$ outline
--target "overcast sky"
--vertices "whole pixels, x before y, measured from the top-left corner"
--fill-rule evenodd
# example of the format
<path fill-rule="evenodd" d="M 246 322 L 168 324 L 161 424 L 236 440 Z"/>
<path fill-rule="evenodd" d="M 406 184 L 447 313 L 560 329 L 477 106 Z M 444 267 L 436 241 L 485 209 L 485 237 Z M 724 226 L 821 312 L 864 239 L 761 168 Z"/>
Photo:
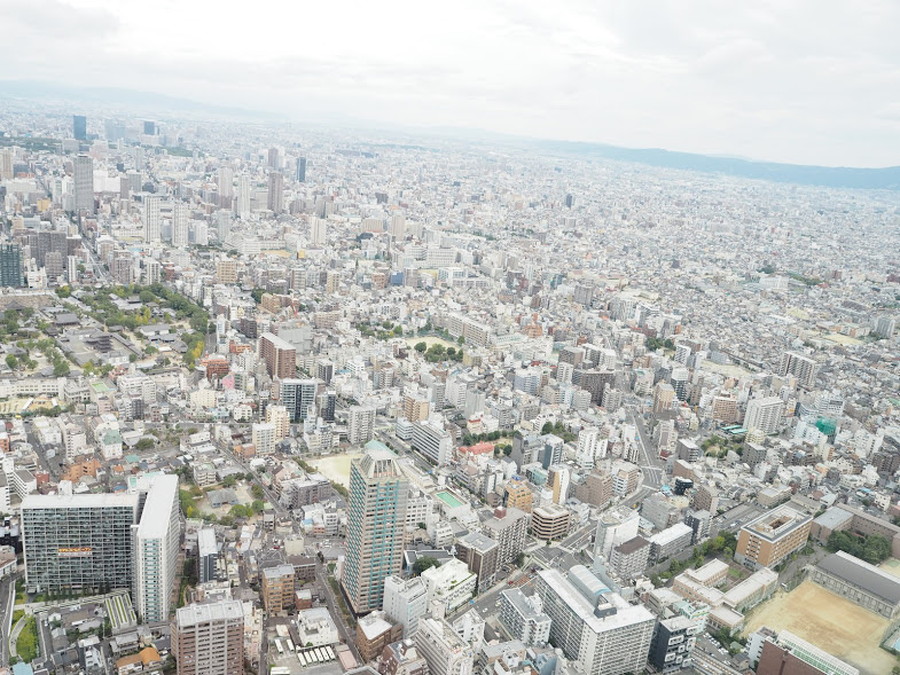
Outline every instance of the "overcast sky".
<path fill-rule="evenodd" d="M 36 79 L 77 85 L 112 86 L 164 93 L 200 101 L 274 111 L 304 119 L 326 120 L 332 115 L 405 125 L 468 127 L 545 138 L 606 142 L 631 147 L 652 147 L 780 161 L 832 165 L 879 166 L 900 165 L 900 0 L 751 0 L 744 2 L 677 0 L 646 2 L 639 0 L 333 0 L 0 0 L 0 79 Z"/>

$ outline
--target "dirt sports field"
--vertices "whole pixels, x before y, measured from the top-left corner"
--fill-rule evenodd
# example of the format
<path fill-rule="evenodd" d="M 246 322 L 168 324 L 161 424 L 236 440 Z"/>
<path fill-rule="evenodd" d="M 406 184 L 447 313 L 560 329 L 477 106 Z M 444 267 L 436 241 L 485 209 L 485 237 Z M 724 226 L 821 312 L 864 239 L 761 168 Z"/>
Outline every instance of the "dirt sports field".
<path fill-rule="evenodd" d="M 858 668 L 867 675 L 881 675 L 890 672 L 896 662 L 895 657 L 878 646 L 889 624 L 888 620 L 853 603 L 807 580 L 788 594 L 780 592 L 767 602 L 751 611 L 747 618 L 744 635 L 748 635 L 764 625 L 777 631 L 786 629 L 831 654 Z"/>

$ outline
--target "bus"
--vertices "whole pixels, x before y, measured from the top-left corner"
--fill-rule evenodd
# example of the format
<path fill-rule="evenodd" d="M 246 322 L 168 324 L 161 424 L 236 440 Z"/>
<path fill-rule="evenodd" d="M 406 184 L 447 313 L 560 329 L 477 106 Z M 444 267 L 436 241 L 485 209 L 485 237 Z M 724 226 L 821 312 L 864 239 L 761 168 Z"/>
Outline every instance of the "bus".
<path fill-rule="evenodd" d="M 276 638 L 274 641 L 280 657 L 284 655 L 284 649 L 283 647 L 280 639 Z"/>
<path fill-rule="evenodd" d="M 306 653 L 307 658 L 313 663 L 317 663 L 320 661 L 319 660 L 314 649 L 312 649 L 307 652 Z"/>
<path fill-rule="evenodd" d="M 295 646 L 291 638 L 290 637 L 286 638 L 285 637 L 287 651 L 292 652 L 296 651 Z"/>
<path fill-rule="evenodd" d="M 333 660 L 336 658 L 333 650 L 331 646 L 326 646 L 325 649 L 329 660 Z"/>
<path fill-rule="evenodd" d="M 307 663 L 305 658 L 304 657 L 302 652 L 297 652 L 297 658 L 302 667 L 306 667 Z"/>
<path fill-rule="evenodd" d="M 318 661 L 321 663 L 326 661 L 326 659 L 323 652 L 321 648 L 317 648 L 313 651 L 315 651 Z"/>

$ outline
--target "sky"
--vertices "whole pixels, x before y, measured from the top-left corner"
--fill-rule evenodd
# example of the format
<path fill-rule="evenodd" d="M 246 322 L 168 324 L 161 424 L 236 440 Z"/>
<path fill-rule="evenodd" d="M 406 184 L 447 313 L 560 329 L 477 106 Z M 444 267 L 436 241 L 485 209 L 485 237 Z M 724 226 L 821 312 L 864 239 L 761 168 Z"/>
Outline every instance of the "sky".
<path fill-rule="evenodd" d="M 304 121 L 354 119 L 401 126 L 470 128 L 539 138 L 588 141 L 806 164 L 874 167 L 900 165 L 900 0 L 753 0 L 747 3 L 712 0 L 456 0 L 447 3 L 424 0 L 240 0 L 0 0 L 0 79 L 36 80 L 80 86 L 107 86 L 162 93 L 206 103 L 271 111 Z"/>

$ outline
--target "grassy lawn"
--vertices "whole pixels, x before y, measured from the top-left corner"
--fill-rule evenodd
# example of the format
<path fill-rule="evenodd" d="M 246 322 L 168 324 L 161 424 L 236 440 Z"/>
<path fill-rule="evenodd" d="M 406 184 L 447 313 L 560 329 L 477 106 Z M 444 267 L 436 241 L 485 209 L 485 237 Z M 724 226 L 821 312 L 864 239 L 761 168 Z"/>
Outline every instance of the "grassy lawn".
<path fill-rule="evenodd" d="M 38 656 L 38 638 L 36 620 L 34 616 L 30 616 L 27 620 L 16 642 L 17 654 L 22 661 L 29 663 Z"/>

